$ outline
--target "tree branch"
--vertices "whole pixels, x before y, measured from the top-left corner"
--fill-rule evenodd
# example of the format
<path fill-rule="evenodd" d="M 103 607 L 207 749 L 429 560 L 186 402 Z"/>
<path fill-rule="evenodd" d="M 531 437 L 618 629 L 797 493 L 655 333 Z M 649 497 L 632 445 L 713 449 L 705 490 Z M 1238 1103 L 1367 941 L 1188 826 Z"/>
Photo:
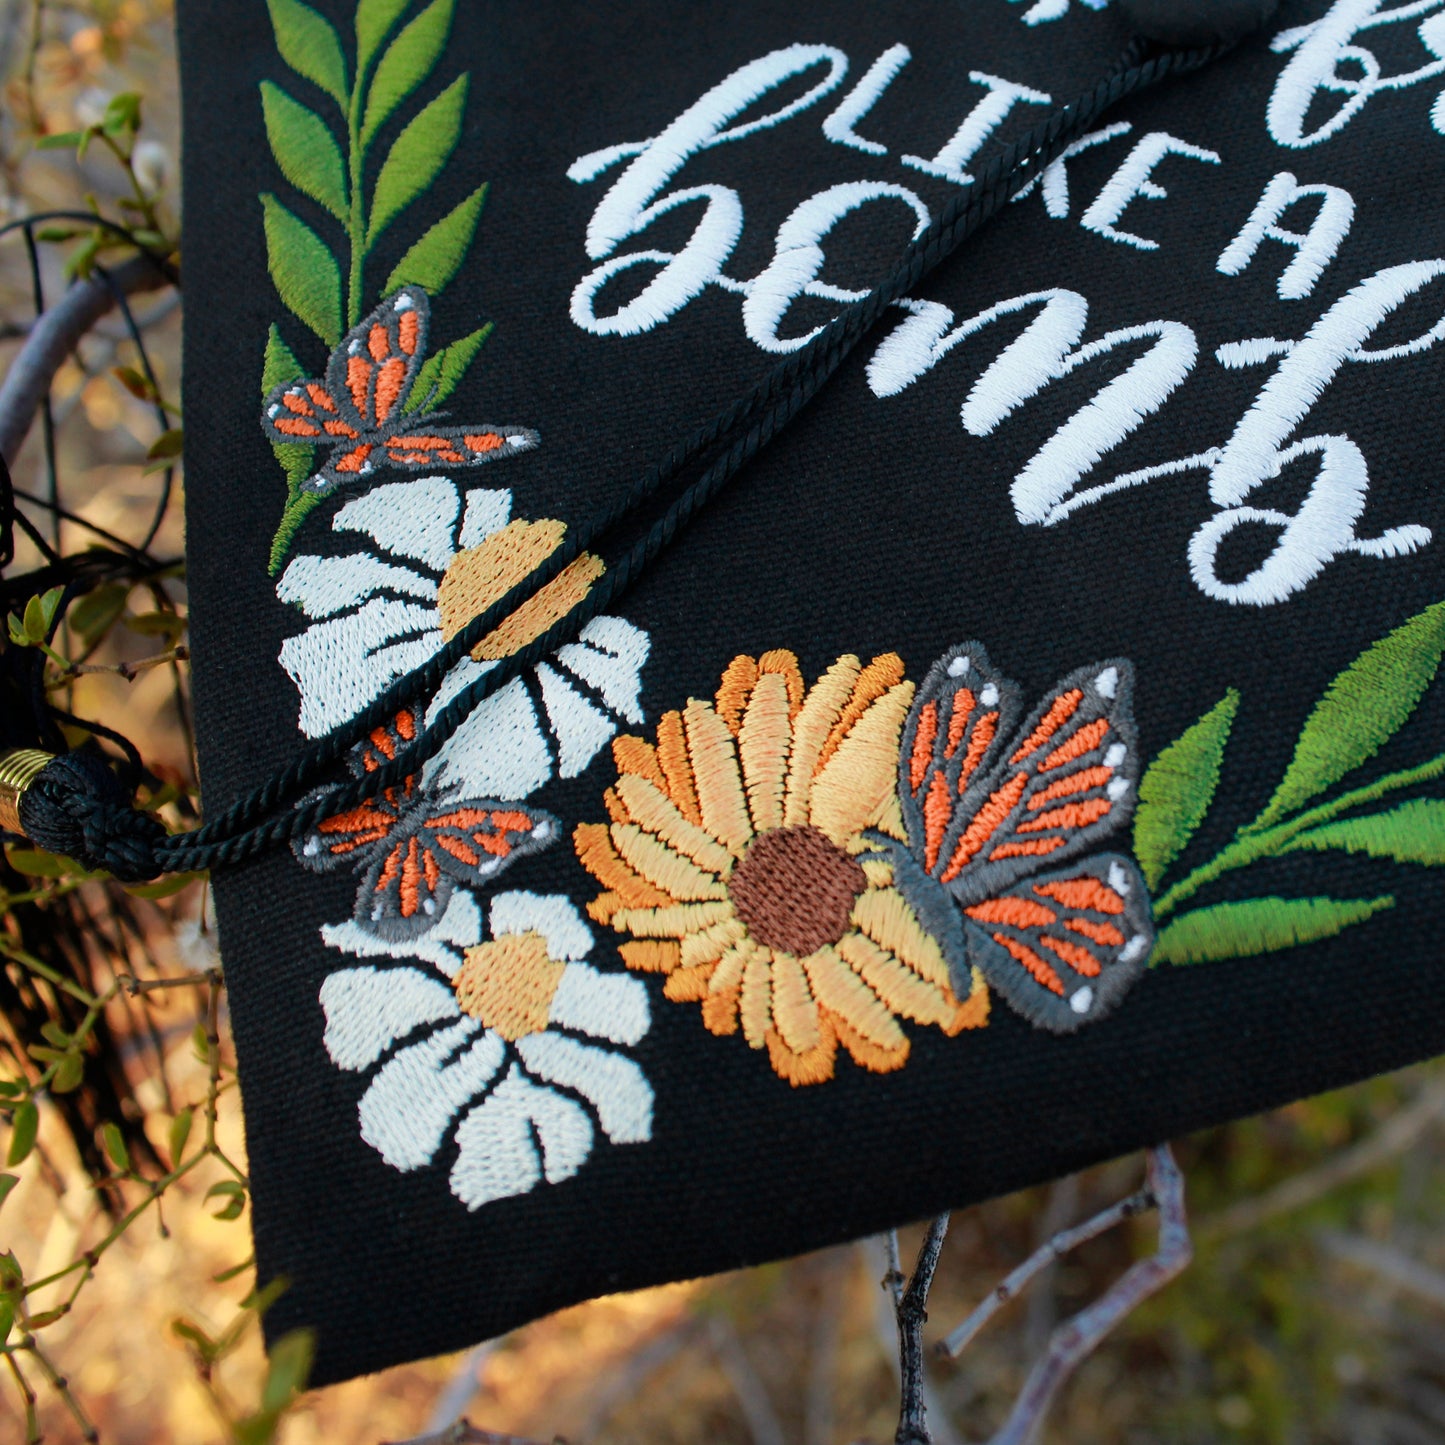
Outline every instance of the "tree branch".
<path fill-rule="evenodd" d="M 927 1318 L 926 1306 L 929 1292 L 951 1216 L 945 1212 L 931 1222 L 921 1248 L 915 1268 L 900 1297 L 894 1284 L 898 1328 L 901 1392 L 900 1417 L 894 1445 L 931 1445 L 926 1419 L 924 1364 L 922 1330 Z"/>
<path fill-rule="evenodd" d="M 49 308 L 35 321 L 0 385 L 0 455 L 7 465 L 13 465 L 38 410 L 49 391 L 55 375 L 82 338 L 115 305 L 115 293 L 130 294 L 162 288 L 171 283 L 156 261 L 146 256 L 135 256 L 110 271 L 110 285 L 96 276 L 74 284 L 55 305 Z"/>

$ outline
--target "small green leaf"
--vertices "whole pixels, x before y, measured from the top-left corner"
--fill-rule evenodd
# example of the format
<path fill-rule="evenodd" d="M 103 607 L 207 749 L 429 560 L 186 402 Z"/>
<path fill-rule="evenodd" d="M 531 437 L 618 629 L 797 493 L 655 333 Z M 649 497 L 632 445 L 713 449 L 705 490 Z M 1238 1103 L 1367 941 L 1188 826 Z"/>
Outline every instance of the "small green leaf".
<path fill-rule="evenodd" d="M 142 96 L 133 92 L 123 92 L 113 96 L 107 105 L 100 124 L 102 130 L 109 135 L 115 135 L 124 131 L 136 132 L 140 127 Z"/>
<path fill-rule="evenodd" d="M 8 1174 L 0 1174 L 0 1206 L 2 1206 L 9 1194 L 19 1182 L 19 1176 Z"/>
<path fill-rule="evenodd" d="M 279 53 L 290 67 L 331 96 L 344 111 L 348 103 L 348 85 L 345 62 L 339 38 L 329 21 L 299 0 L 267 0 Z"/>
<path fill-rule="evenodd" d="M 35 148 L 39 150 L 62 149 L 74 149 L 87 135 L 88 131 L 72 131 L 42 136 L 35 141 Z M 40 239 L 59 239 L 42 235 Z"/>
<path fill-rule="evenodd" d="M 130 588 L 124 584 L 106 583 L 82 597 L 70 608 L 67 620 L 72 629 L 88 642 L 93 642 L 106 634 L 124 611 Z"/>
<path fill-rule="evenodd" d="M 179 1164 L 192 1127 L 194 1115 L 192 1108 L 186 1107 L 179 1111 L 172 1120 L 168 1132 L 168 1148 L 171 1165 L 173 1169 Z"/>
<path fill-rule="evenodd" d="M 102 1127 L 103 1140 L 106 1152 L 117 1169 L 127 1173 L 131 1167 L 130 1156 L 122 1133 L 118 1126 L 112 1122 L 106 1122 Z"/>
<path fill-rule="evenodd" d="M 435 0 L 401 31 L 382 57 L 367 95 L 361 134 L 363 150 L 369 145 L 375 134 L 402 101 L 424 82 L 444 50 L 451 24 L 455 0 Z"/>
<path fill-rule="evenodd" d="M 62 1025 L 54 1021 L 47 1021 L 41 1028 L 41 1033 L 48 1043 L 62 1050 L 68 1047 L 72 1041 L 72 1036 Z"/>
<path fill-rule="evenodd" d="M 1178 738 L 1161 750 L 1150 764 L 1139 785 L 1139 802 L 1134 819 L 1133 848 L 1149 889 L 1154 890 L 1171 863 L 1181 854 L 1207 813 L 1218 785 L 1222 759 L 1240 699 L 1237 691 L 1230 688 L 1222 699 Z"/>
<path fill-rule="evenodd" d="M 146 452 L 147 460 L 168 460 L 180 457 L 184 446 L 184 431 L 179 428 L 173 428 L 161 433 Z"/>
<path fill-rule="evenodd" d="M 83 240 L 68 256 L 62 269 L 68 279 L 87 279 L 91 275 L 94 264 L 104 243 L 103 238 L 98 232 L 93 232 Z"/>
<path fill-rule="evenodd" d="M 1338 899 L 1326 897 L 1295 899 L 1269 897 L 1224 903 L 1193 910 L 1176 918 L 1159 934 L 1150 962 L 1186 964 L 1260 955 L 1329 937 L 1394 905 L 1392 895 L 1368 899 Z"/>
<path fill-rule="evenodd" d="M 1327 824 L 1306 831 L 1292 839 L 1283 851 L 1340 849 L 1353 853 L 1364 853 L 1377 858 L 1389 858 L 1399 862 L 1438 866 L 1445 865 L 1445 799 L 1415 799 L 1390 810 Z"/>
<path fill-rule="evenodd" d="M 283 175 L 304 194 L 316 201 L 344 224 L 347 218 L 346 174 L 342 154 L 329 129 L 318 115 L 269 81 L 262 81 L 260 87 L 265 124 L 272 153 Z"/>
<path fill-rule="evenodd" d="M 7 1163 L 11 1168 L 19 1165 L 27 1158 L 34 1147 L 38 1135 L 39 1115 L 35 1101 L 27 1099 L 14 1109 L 11 1119 L 11 1136 L 7 1156 Z"/>
<path fill-rule="evenodd" d="M 132 367 L 122 365 L 111 368 L 111 373 L 131 395 L 142 401 L 151 402 L 156 400 L 157 392 L 146 376 Z"/>
<path fill-rule="evenodd" d="M 314 1354 L 314 1337 L 312 1331 L 303 1328 L 290 1332 L 277 1341 L 269 1352 L 268 1370 L 262 1393 L 262 1408 L 266 1411 L 280 1412 L 304 1389 L 311 1370 Z"/>
<path fill-rule="evenodd" d="M 366 244 L 371 247 L 392 219 L 430 186 L 453 153 L 460 137 L 469 80 L 465 72 L 421 110 L 404 128 L 392 146 L 378 176 L 373 194 Z"/>
<path fill-rule="evenodd" d="M 15 1305 L 11 1299 L 0 1300 L 0 1345 L 8 1341 L 14 1323 Z"/>
<path fill-rule="evenodd" d="M 408 0 L 359 0 L 355 17 L 355 32 L 357 43 L 357 65 L 358 75 L 364 76 L 376 51 L 407 7 Z"/>
<path fill-rule="evenodd" d="M 340 267 L 317 234 L 269 193 L 262 195 L 269 272 L 283 303 L 330 347 L 337 346 L 342 334 L 342 287 Z"/>
<path fill-rule="evenodd" d="M 187 627 L 186 619 L 173 613 L 157 611 L 127 616 L 125 622 L 127 629 L 140 635 L 161 637 L 173 642 L 183 634 Z"/>
<path fill-rule="evenodd" d="M 1331 682 L 1301 730 L 1292 760 L 1271 801 L 1248 830 L 1255 831 L 1279 821 L 1373 756 L 1410 716 L 1437 673 L 1445 649 L 1445 603 L 1436 603 L 1372 645 Z"/>
<path fill-rule="evenodd" d="M 405 409 L 409 411 L 437 406 L 452 394 L 461 381 L 483 343 L 493 328 L 491 322 L 430 356 L 419 370 Z"/>
<path fill-rule="evenodd" d="M 205 876 L 204 872 L 179 872 L 151 882 L 125 885 L 123 890 L 130 896 L 152 901 L 164 899 L 180 892 Z"/>
<path fill-rule="evenodd" d="M 484 183 L 433 226 L 406 252 L 387 279 L 383 291 L 387 295 L 406 285 L 419 285 L 431 296 L 436 297 L 456 275 L 472 242 L 487 189 Z"/>
<path fill-rule="evenodd" d="M 212 1281 L 219 1284 L 228 1282 L 244 1273 L 254 1265 L 254 1257 L 248 1257 L 239 1263 L 211 1276 Z"/>
<path fill-rule="evenodd" d="M 73 876 L 84 871 L 78 864 L 64 856 L 35 849 L 6 848 L 6 858 L 9 865 L 17 871 L 31 877 L 58 878 Z"/>
<path fill-rule="evenodd" d="M 201 1328 L 189 1320 L 181 1318 L 172 1321 L 172 1330 L 174 1334 L 194 1347 L 203 1360 L 209 1363 L 214 1360 L 216 1352 L 216 1344 Z"/>
<path fill-rule="evenodd" d="M 31 643 L 39 643 L 45 641 L 64 593 L 63 587 L 55 587 L 40 595 L 32 596 L 26 604 L 23 622 L 26 636 Z"/>
<path fill-rule="evenodd" d="M 59 1094 L 74 1092 L 83 1082 L 84 1066 L 82 1057 L 77 1053 L 68 1053 L 59 1062 L 49 1084 L 52 1093 Z"/>
<path fill-rule="evenodd" d="M 214 1198 L 222 1199 L 226 1201 L 220 1209 L 214 1212 L 212 1217 L 218 1220 L 229 1221 L 239 1218 L 245 1206 L 246 1198 L 244 1187 L 235 1180 L 226 1180 L 213 1185 L 207 1192 L 204 1202 L 209 1202 Z"/>

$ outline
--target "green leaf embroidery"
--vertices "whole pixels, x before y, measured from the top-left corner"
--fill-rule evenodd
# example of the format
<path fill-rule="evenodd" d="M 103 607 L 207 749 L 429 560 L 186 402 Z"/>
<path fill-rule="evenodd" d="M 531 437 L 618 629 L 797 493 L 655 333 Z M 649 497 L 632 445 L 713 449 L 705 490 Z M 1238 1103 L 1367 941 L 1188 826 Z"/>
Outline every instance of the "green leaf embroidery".
<path fill-rule="evenodd" d="M 430 409 L 445 401 L 457 387 L 492 328 L 490 321 L 480 329 L 461 338 L 429 357 L 419 371 L 404 410 L 410 412 L 423 408 Z"/>
<path fill-rule="evenodd" d="M 388 295 L 406 284 L 420 285 L 432 296 L 438 295 L 457 273 L 472 242 L 487 189 L 484 183 L 425 233 L 403 256 L 386 281 L 383 291 Z"/>
<path fill-rule="evenodd" d="M 1300 732 L 1293 758 L 1270 803 L 1250 827 L 1251 832 L 1273 824 L 1371 758 L 1407 720 L 1435 676 L 1445 651 L 1445 601 L 1431 606 L 1371 646 L 1332 681 Z"/>
<path fill-rule="evenodd" d="M 342 333 L 342 300 L 340 268 L 317 234 L 269 193 L 261 195 L 270 275 L 283 302 L 331 348 L 339 343 Z"/>
<path fill-rule="evenodd" d="M 431 185 L 452 154 L 460 138 L 469 77 L 464 73 L 429 103 L 405 127 L 395 141 L 381 169 L 374 191 L 366 244 L 369 249 L 392 219 Z"/>
<path fill-rule="evenodd" d="M 359 0 L 355 17 L 355 31 L 357 42 L 357 73 L 360 78 L 366 74 L 373 56 L 407 6 L 409 0 Z"/>
<path fill-rule="evenodd" d="M 365 148 L 400 103 L 426 79 L 443 52 L 450 29 L 455 0 L 435 0 L 402 30 L 383 55 L 368 93 L 360 135 L 361 147 Z"/>
<path fill-rule="evenodd" d="M 1158 936 L 1150 963 L 1192 964 L 1263 954 L 1330 937 L 1394 905 L 1392 895 L 1369 899 L 1301 898 L 1266 897 L 1218 904 L 1190 911 L 1173 920 Z"/>
<path fill-rule="evenodd" d="M 329 129 L 318 115 L 269 81 L 262 81 L 260 87 L 265 123 L 271 150 L 282 173 L 301 192 L 317 202 L 344 224 L 347 217 L 345 166 L 341 152 Z"/>
<path fill-rule="evenodd" d="M 274 322 L 269 329 L 263 365 L 262 388 L 263 398 L 268 397 L 274 388 L 284 382 L 304 378 L 306 372 L 283 339 Z M 287 476 L 289 490 L 293 496 L 297 487 L 311 473 L 315 451 L 314 446 L 302 443 L 272 443 L 272 450 Z"/>
<path fill-rule="evenodd" d="M 1282 851 L 1339 849 L 1402 862 L 1436 866 L 1445 865 L 1445 799 L 1416 799 L 1402 804 L 1391 810 L 1323 825 L 1297 835 Z"/>
<path fill-rule="evenodd" d="M 344 111 L 348 103 L 348 84 L 345 63 L 339 38 L 334 28 L 323 16 L 299 0 L 267 0 L 279 52 L 284 61 L 294 70 L 331 96 Z"/>
<path fill-rule="evenodd" d="M 1155 757 L 1139 784 L 1139 802 L 1134 821 L 1134 851 L 1150 890 L 1154 891 L 1170 864 L 1182 853 L 1208 811 L 1219 782 L 1222 758 L 1240 698 L 1233 688 L 1207 713 Z"/>

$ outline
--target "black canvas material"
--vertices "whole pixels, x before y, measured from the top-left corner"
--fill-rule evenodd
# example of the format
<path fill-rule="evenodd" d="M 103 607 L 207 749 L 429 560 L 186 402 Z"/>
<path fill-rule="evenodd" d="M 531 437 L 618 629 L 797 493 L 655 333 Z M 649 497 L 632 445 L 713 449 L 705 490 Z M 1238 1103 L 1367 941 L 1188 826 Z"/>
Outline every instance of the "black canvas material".
<path fill-rule="evenodd" d="M 590 939 L 572 959 L 645 1000 L 646 1033 L 614 1049 L 646 1077 L 652 1115 L 611 1137 L 576 1090 L 551 1089 L 589 1116 L 592 1141 L 572 1173 L 469 1208 L 451 1184 L 463 1122 L 496 1078 L 459 1103 L 430 1161 L 399 1169 L 362 1136 L 358 1110 L 382 1062 L 342 1068 L 330 1056 L 322 989 L 339 970 L 431 968 L 391 932 L 353 916 L 357 870 L 313 871 L 287 846 L 214 875 L 245 1107 L 259 1275 L 290 1280 L 267 1328 L 316 1327 L 318 1383 L 468 1344 L 590 1295 L 765 1261 L 963 1205 L 1439 1052 L 1445 1040 L 1440 863 L 1445 691 L 1438 682 L 1441 527 L 1440 187 L 1445 168 L 1445 10 L 1289 0 L 1266 29 L 1208 67 L 1123 102 L 1101 125 L 1129 127 L 1066 160 L 1067 187 L 1025 194 L 913 293 L 963 322 L 1012 297 L 1069 292 L 1085 306 L 1059 357 L 1126 327 L 1145 331 L 1028 383 L 1010 370 L 992 419 L 959 411 L 998 357 L 1046 312 L 1042 300 L 983 325 L 889 395 L 882 348 L 933 313 L 892 311 L 817 399 L 608 611 L 647 636 L 634 721 L 583 689 L 614 733 L 656 741 L 663 714 L 714 697 L 731 662 L 788 649 L 808 690 L 839 657 L 896 654 L 915 688 L 957 648 L 1021 691 L 1012 739 L 1059 680 L 1077 676 L 1144 768 L 1237 693 L 1208 808 L 1154 895 L 1221 853 L 1274 797 L 1319 700 L 1362 654 L 1376 662 L 1339 685 L 1308 749 L 1357 760 L 1293 802 L 1296 813 L 1409 772 L 1410 780 L 1319 824 L 1414 807 L 1401 818 L 1223 870 L 1153 928 L 1159 937 L 1186 911 L 1267 899 L 1279 927 L 1227 912 L 1140 975 L 1105 1019 L 1063 1034 L 1030 1022 L 1031 981 L 990 985 L 987 1024 L 956 1032 L 904 1019 L 907 1061 L 874 1070 L 840 1047 L 829 1078 L 793 1085 L 739 1031 L 722 1037 L 618 950 L 638 937 L 586 911 L 604 887 L 579 857 L 574 829 L 605 824 L 618 769 L 608 745 L 565 778 L 554 738 L 548 780 L 512 803 L 556 818 L 560 833 L 472 891 L 483 919 L 498 892 L 568 900 Z M 366 184 L 407 122 L 462 72 L 470 74 L 458 142 L 430 187 L 390 222 L 367 261 L 364 315 L 385 300 L 384 281 L 426 230 L 487 182 L 478 228 L 453 278 L 430 299 L 429 350 L 495 323 L 444 409 L 538 438 L 497 463 L 376 471 L 338 483 L 303 519 L 276 576 L 267 570 L 288 484 L 261 424 L 267 331 L 275 324 L 307 378 L 324 378 L 330 348 L 285 306 L 269 271 L 262 193 L 339 247 L 340 225 L 285 175 L 267 138 L 261 84 L 330 117 L 325 89 L 284 59 L 265 6 L 184 0 L 179 15 L 185 109 L 187 500 L 196 704 L 207 815 L 215 817 L 299 752 L 298 688 L 277 658 L 317 620 L 277 593 L 296 557 L 352 557 L 368 534 L 332 522 L 375 490 L 441 475 L 455 489 L 510 490 L 512 517 L 582 524 L 608 499 L 777 363 L 748 333 L 740 290 L 710 283 L 659 323 L 625 336 L 578 324 L 572 293 L 609 256 L 684 250 L 709 202 L 694 198 L 589 256 L 588 223 L 637 152 L 576 181 L 568 168 L 606 147 L 649 140 L 740 68 L 795 45 L 834 47 L 848 62 L 834 87 L 782 121 L 692 153 L 642 204 L 693 186 L 731 189 L 742 226 L 723 268 L 734 281 L 766 273 L 783 223 L 808 198 L 857 181 L 894 187 L 826 230 L 819 277 L 862 292 L 892 269 L 917 223 L 904 187 L 935 217 L 959 184 L 902 157 L 936 158 L 971 114 L 982 130 L 969 174 L 1051 108 L 1020 99 L 991 127 L 975 108 L 1011 83 L 1063 104 L 1107 76 L 1131 36 L 1122 16 L 1091 1 L 788 4 L 458 5 L 437 64 L 378 131 Z M 1276 229 L 1328 231 L 1327 207 L 1353 201 L 1348 227 L 1310 275 L 1299 246 L 1265 234 L 1251 253 L 1237 239 L 1279 175 L 1317 191 L 1274 218 Z M 1125 373 L 1167 394 L 1117 442 L 1092 412 L 1051 453 L 1065 482 L 1019 488 L 1043 448 Z M 1313 539 L 1267 572 L 1279 526 L 1242 520 L 1202 575 L 1200 532 L 1233 507 L 1293 516 L 1314 496 Z M 1228 444 L 1253 415 L 1253 443 L 1068 509 L 1087 488 Z M 829 74 L 825 57 L 735 113 L 727 125 L 765 118 Z M 908 47 L 871 107 L 823 127 L 887 51 Z M 790 304 L 774 335 L 799 338 L 838 312 L 837 294 Z M 662 268 L 653 261 L 598 288 L 594 316 L 616 313 Z M 1131 854 L 1130 797 L 1077 861 Z M 1299 899 L 1374 901 L 1325 929 L 1288 904 Z M 402 953 L 346 955 L 321 934 L 346 925 Z M 1089 692 L 1111 659 L 1133 664 L 1127 703 Z M 1270 944 L 1199 961 L 1235 920 Z M 322 3 L 351 65 L 355 13 Z M 1118 179 L 1136 145 L 1162 134 L 1155 165 Z M 988 890 L 938 903 L 944 933 Z M 1331 345 L 1397 353 L 1375 361 L 1329 359 Z M 422 1036 L 403 1032 L 386 1046 L 392 1060 Z M 1196 730 L 1186 773 L 1209 753 Z"/>

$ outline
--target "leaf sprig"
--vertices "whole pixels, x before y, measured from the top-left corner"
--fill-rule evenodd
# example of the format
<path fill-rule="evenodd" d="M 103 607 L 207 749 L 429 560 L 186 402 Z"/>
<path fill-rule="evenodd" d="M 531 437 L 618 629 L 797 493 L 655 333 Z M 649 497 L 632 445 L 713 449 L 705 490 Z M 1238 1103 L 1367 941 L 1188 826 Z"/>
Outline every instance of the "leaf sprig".
<path fill-rule="evenodd" d="M 1445 649 L 1444 600 L 1424 610 L 1369 647 L 1330 683 L 1298 735 L 1291 761 L 1267 805 L 1213 857 L 1177 881 L 1156 899 L 1154 913 L 1162 921 L 1220 876 L 1261 860 L 1301 851 L 1339 850 L 1412 865 L 1445 866 L 1445 798 L 1417 797 L 1383 810 L 1359 812 L 1396 792 L 1445 778 L 1445 752 L 1323 801 L 1316 801 L 1371 759 L 1408 722 L 1438 674 Z M 1152 962 L 1190 963 L 1248 956 L 1331 936 L 1395 905 L 1391 894 L 1373 898 L 1263 897 L 1205 905 L 1177 915 L 1159 933 Z M 1233 689 L 1155 758 L 1141 781 L 1133 847 L 1151 890 L 1155 890 L 1190 843 L 1215 799 L 1225 751 L 1241 698 Z"/>

